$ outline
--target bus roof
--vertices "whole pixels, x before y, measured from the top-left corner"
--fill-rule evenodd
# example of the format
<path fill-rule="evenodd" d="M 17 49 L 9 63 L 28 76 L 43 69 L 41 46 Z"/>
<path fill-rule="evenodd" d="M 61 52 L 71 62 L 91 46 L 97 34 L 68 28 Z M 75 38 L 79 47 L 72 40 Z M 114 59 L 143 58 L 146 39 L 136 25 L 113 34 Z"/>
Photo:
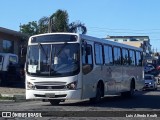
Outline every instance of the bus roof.
<path fill-rule="evenodd" d="M 39 34 L 31 36 L 31 37 L 35 37 L 39 36 L 48 35 L 61 34 L 76 35 L 80 35 L 76 33 L 71 33 L 67 32 L 69 33 L 65 32 L 57 32 L 55 33 L 49 33 Z"/>
<path fill-rule="evenodd" d="M 91 41 L 93 41 L 99 43 L 106 44 L 119 47 L 124 48 L 133 49 L 141 51 L 143 51 L 143 49 L 141 48 L 136 47 L 129 45 L 121 43 L 115 41 L 107 40 L 109 39 L 99 38 L 93 37 L 86 35 L 80 34 L 81 38 Z"/>
<path fill-rule="evenodd" d="M 48 33 L 35 35 L 30 37 L 30 38 L 35 37 L 47 35 L 56 35 L 60 34 L 67 35 L 76 35 L 83 39 L 84 39 L 94 42 L 98 42 L 103 44 L 107 44 L 116 46 L 124 48 L 123 47 L 125 48 L 132 49 L 133 49 L 141 51 L 143 51 L 143 49 L 141 48 L 136 47 L 129 45 L 128 45 L 114 41 L 111 41 L 107 39 L 94 37 L 82 34 L 72 33 L 60 32 L 56 32 L 58 33 Z"/>

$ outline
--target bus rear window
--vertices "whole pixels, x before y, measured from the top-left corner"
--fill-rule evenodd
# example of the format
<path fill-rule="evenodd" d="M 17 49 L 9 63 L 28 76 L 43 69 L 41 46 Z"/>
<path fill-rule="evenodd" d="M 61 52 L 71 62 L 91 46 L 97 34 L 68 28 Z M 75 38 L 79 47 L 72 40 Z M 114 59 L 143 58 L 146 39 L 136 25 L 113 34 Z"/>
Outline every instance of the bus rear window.
<path fill-rule="evenodd" d="M 56 34 L 52 35 L 47 35 L 34 37 L 31 39 L 31 43 L 40 43 L 43 42 L 41 43 L 46 42 L 70 42 L 77 41 L 77 36 L 75 35 L 59 34 Z"/>
<path fill-rule="evenodd" d="M 9 62 L 13 64 L 19 63 L 17 61 L 17 57 L 13 56 L 10 56 L 9 58 Z"/>

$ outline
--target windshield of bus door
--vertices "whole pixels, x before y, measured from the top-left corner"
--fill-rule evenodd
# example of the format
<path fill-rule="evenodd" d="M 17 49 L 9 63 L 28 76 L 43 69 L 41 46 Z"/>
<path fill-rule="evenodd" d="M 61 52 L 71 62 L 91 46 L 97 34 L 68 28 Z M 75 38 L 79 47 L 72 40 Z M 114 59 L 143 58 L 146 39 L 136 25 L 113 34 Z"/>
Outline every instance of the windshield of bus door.
<path fill-rule="evenodd" d="M 79 73 L 80 69 L 80 52 L 79 54 L 80 48 L 78 43 L 72 43 L 54 44 L 42 44 L 38 43 L 37 45 L 32 45 L 28 46 L 28 51 L 27 55 L 26 68 L 27 74 L 35 76 L 45 76 L 58 77 L 75 75 Z"/>

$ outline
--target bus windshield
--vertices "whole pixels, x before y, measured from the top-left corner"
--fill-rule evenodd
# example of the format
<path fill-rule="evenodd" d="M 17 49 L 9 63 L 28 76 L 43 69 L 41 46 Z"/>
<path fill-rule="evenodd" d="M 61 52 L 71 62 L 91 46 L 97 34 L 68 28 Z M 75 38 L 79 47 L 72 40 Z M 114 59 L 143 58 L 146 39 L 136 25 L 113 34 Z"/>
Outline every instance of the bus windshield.
<path fill-rule="evenodd" d="M 27 74 L 37 76 L 49 76 L 58 77 L 74 75 L 78 74 L 80 70 L 80 48 L 78 43 L 74 43 L 56 44 L 40 44 L 40 43 L 37 45 L 32 45 L 28 46 L 28 51 L 27 55 L 26 68 Z"/>

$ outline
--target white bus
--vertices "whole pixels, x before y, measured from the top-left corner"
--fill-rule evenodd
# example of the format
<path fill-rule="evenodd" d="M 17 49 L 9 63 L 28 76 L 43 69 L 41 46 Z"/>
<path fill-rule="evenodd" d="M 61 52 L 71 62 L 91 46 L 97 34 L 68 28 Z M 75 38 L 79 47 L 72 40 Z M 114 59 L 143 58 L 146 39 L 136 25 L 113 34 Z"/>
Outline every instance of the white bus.
<path fill-rule="evenodd" d="M 29 37 L 26 64 L 26 99 L 47 99 L 53 105 L 63 102 L 67 99 L 89 99 L 93 102 L 99 102 L 101 98 L 107 95 L 113 95 L 132 96 L 134 93 L 134 91 L 143 88 L 144 84 L 143 76 L 142 55 L 142 49 L 104 39 L 101 39 L 84 35 L 72 33 L 49 33 L 45 34 L 37 35 Z"/>

